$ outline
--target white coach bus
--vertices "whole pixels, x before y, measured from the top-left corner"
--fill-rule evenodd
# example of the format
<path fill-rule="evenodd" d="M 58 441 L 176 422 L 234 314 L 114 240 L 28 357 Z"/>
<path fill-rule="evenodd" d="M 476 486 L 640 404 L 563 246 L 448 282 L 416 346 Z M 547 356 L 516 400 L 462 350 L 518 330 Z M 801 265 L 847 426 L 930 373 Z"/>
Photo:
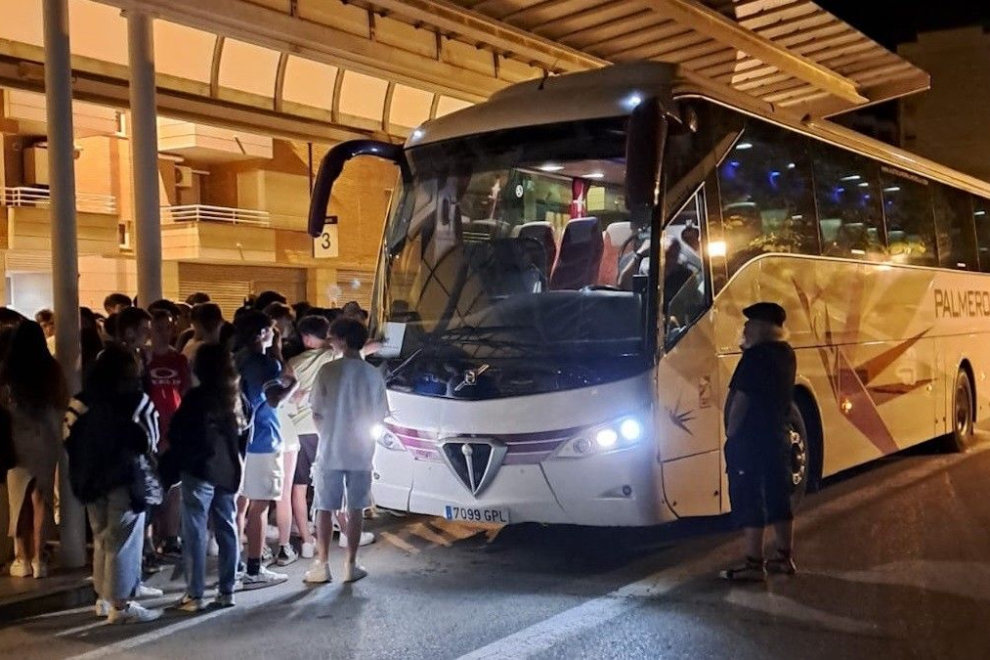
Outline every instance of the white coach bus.
<path fill-rule="evenodd" d="M 455 519 L 617 526 L 651 525 L 683 517 L 721 514 L 729 509 L 722 450 L 727 383 L 741 355 L 738 344 L 745 306 L 765 299 L 783 304 L 798 365 L 792 457 L 796 493 L 816 487 L 821 478 L 941 435 L 963 449 L 988 411 L 990 348 L 990 243 L 990 185 L 829 124 L 788 117 L 747 96 L 681 79 L 673 66 L 648 62 L 518 84 L 479 105 L 424 124 L 401 146 L 368 141 L 341 143 L 325 157 L 316 185 L 309 229 L 321 231 L 333 182 L 349 157 L 371 155 L 394 160 L 402 171 L 386 227 L 375 285 L 372 330 L 386 339 L 377 360 L 388 377 L 391 416 L 378 440 L 373 492 L 379 506 Z"/>

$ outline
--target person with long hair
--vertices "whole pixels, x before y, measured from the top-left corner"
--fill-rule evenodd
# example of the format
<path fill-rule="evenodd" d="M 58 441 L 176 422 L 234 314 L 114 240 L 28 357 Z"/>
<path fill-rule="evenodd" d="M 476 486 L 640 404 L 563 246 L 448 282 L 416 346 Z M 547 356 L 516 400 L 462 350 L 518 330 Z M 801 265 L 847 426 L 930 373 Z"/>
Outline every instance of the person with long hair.
<path fill-rule="evenodd" d="M 15 558 L 10 567 L 10 576 L 44 578 L 48 570 L 44 556 L 45 528 L 53 507 L 56 468 L 60 454 L 61 420 L 68 398 L 67 388 L 61 368 L 49 352 L 44 332 L 38 323 L 24 320 L 13 332 L 0 372 L 0 401 L 10 412 L 12 441 L 16 464 L 8 473 L 10 516 L 9 534 L 15 541 Z"/>
<path fill-rule="evenodd" d="M 74 494 L 86 505 L 93 536 L 93 585 L 98 597 L 95 609 L 97 616 L 106 616 L 110 624 L 120 624 L 151 621 L 161 616 L 161 610 L 149 610 L 132 601 L 135 597 L 161 595 L 161 591 L 144 588 L 140 582 L 148 492 L 144 473 L 139 473 L 140 458 L 156 452 L 158 438 L 158 415 L 150 398 L 144 393 L 136 353 L 123 345 L 109 344 L 99 355 L 87 376 L 83 391 L 70 402 L 65 418 L 66 446 L 69 457 L 69 476 Z"/>
<path fill-rule="evenodd" d="M 178 606 L 181 611 L 194 612 L 204 609 L 205 569 L 208 537 L 207 518 L 211 518 L 219 549 L 218 565 L 219 579 L 215 604 L 225 608 L 233 605 L 239 552 L 239 543 L 236 519 L 236 499 L 241 483 L 250 419 L 250 409 L 240 393 L 240 378 L 229 351 L 220 344 L 203 344 L 197 351 L 193 369 L 200 384 L 186 394 L 171 422 L 169 436 L 171 460 L 178 469 L 181 482 L 182 504 L 182 550 L 187 588 Z"/>

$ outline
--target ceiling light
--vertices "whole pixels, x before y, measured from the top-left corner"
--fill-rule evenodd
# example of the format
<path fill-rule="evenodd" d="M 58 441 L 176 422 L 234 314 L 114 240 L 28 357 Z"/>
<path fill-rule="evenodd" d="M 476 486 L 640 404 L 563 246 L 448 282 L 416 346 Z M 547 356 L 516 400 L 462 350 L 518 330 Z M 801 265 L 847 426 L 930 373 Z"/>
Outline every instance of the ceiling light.
<path fill-rule="evenodd" d="M 600 179 L 604 179 L 605 175 L 603 172 L 593 172 L 584 175 L 583 174 L 581 178 L 600 180 Z"/>
<path fill-rule="evenodd" d="M 564 166 L 559 164 L 553 163 L 546 163 L 546 164 L 539 166 L 538 169 L 544 172 L 558 172 L 563 170 Z"/>

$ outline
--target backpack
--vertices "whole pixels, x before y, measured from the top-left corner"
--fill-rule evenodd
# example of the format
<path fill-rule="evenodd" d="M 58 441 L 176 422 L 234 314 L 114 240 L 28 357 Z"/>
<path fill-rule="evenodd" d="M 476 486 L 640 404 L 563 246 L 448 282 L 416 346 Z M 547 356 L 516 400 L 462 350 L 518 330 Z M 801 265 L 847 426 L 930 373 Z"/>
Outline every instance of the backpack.
<path fill-rule="evenodd" d="M 137 480 L 138 472 L 137 459 L 148 447 L 147 435 L 143 428 L 128 416 L 122 416 L 114 406 L 107 404 L 98 404 L 82 413 L 70 427 L 65 442 L 69 463 L 69 480 L 72 491 L 83 504 L 92 503 L 118 487 L 131 487 Z M 132 505 L 136 503 L 132 491 Z"/>

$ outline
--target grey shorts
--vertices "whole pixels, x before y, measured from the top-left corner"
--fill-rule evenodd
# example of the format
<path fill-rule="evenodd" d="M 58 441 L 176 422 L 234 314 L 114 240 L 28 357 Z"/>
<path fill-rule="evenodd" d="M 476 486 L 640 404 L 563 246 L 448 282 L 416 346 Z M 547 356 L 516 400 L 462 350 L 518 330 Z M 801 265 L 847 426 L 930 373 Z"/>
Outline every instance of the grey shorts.
<path fill-rule="evenodd" d="M 314 499 L 313 508 L 318 511 L 334 511 L 344 509 L 363 509 L 372 506 L 371 494 L 372 471 L 334 470 L 327 470 L 323 471 L 315 468 L 313 472 Z"/>

